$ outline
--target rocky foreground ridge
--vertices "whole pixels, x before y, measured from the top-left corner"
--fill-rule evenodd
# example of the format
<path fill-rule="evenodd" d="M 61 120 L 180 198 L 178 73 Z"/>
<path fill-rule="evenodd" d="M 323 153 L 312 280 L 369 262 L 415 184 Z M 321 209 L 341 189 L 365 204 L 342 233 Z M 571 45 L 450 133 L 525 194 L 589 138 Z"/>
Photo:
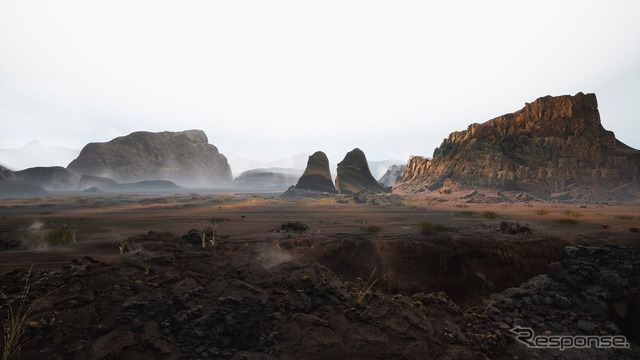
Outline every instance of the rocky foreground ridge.
<path fill-rule="evenodd" d="M 202 130 L 188 130 L 180 132 L 135 132 L 104 143 L 90 143 L 83 148 L 79 156 L 68 165 L 67 169 L 78 176 L 87 175 L 111 178 L 117 182 L 129 183 L 150 180 L 165 180 L 174 182 L 182 187 L 216 187 L 231 181 L 232 177 L 230 168 L 225 156 L 220 153 L 216 147 L 208 143 L 208 138 Z"/>
<path fill-rule="evenodd" d="M 605 130 L 601 123 L 595 94 L 578 93 L 574 96 L 541 97 L 517 112 L 501 116 L 481 124 L 472 124 L 466 130 L 451 133 L 434 152 L 431 161 L 418 156 L 410 159 L 402 178 L 395 188 L 402 191 L 415 192 L 438 189 L 444 186 L 455 188 L 479 188 L 488 187 L 506 190 L 519 190 L 542 194 L 588 189 L 594 191 L 637 191 L 639 184 L 640 152 L 618 141 L 613 132 Z"/>

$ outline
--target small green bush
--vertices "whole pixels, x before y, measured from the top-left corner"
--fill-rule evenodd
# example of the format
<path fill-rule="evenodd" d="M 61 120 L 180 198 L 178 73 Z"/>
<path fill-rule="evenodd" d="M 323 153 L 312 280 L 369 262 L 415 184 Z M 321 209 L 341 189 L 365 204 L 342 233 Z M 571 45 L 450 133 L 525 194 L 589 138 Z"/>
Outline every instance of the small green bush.
<path fill-rule="evenodd" d="M 638 218 L 636 216 L 622 215 L 617 215 L 616 218 L 622 220 L 634 220 Z"/>
<path fill-rule="evenodd" d="M 361 230 L 368 233 L 378 233 L 382 231 L 383 227 L 378 225 L 368 225 L 366 226 L 361 226 L 360 229 Z"/>
<path fill-rule="evenodd" d="M 455 216 L 473 216 L 477 214 L 475 211 L 472 211 L 467 210 L 463 211 L 459 211 L 454 213 Z"/>
<path fill-rule="evenodd" d="M 423 222 L 418 224 L 418 229 L 421 234 L 432 234 L 439 233 L 452 230 L 452 228 L 439 224 L 435 224 L 430 221 L 425 221 Z"/>
<path fill-rule="evenodd" d="M 556 223 L 568 225 L 577 225 L 578 223 L 579 222 L 575 219 L 569 218 L 563 218 L 561 219 L 555 220 Z"/>
<path fill-rule="evenodd" d="M 499 216 L 497 212 L 493 211 L 484 211 L 482 214 L 483 218 L 488 219 L 497 219 Z"/>
<path fill-rule="evenodd" d="M 578 218 L 582 216 L 582 213 L 578 212 L 579 211 L 570 210 L 567 210 L 563 211 L 563 214 L 570 217 Z"/>

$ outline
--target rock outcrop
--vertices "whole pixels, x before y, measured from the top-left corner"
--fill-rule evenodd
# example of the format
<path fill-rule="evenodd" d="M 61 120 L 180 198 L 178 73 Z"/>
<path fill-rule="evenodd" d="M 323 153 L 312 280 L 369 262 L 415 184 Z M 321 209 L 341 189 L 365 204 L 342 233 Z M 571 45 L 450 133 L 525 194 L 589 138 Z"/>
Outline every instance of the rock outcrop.
<path fill-rule="evenodd" d="M 64 191 L 75 190 L 79 181 L 78 177 L 63 167 L 57 166 L 52 167 L 36 167 L 18 171 L 9 172 L 5 171 L 5 179 L 13 181 L 17 181 L 38 186 L 43 188 L 48 191 Z"/>
<path fill-rule="evenodd" d="M 344 159 L 337 166 L 336 188 L 340 193 L 347 194 L 356 193 L 365 189 L 375 193 L 385 193 L 390 192 L 390 189 L 377 182 L 370 171 L 365 154 L 360 149 L 357 148 L 347 153 Z"/>
<path fill-rule="evenodd" d="M 389 187 L 393 187 L 402 177 L 404 173 L 406 165 L 394 165 L 390 166 L 386 173 L 377 181 L 384 185 Z"/>
<path fill-rule="evenodd" d="M 601 190 L 639 188 L 640 151 L 630 148 L 616 139 L 613 132 L 605 130 L 601 124 L 595 95 L 579 93 L 574 96 L 542 97 L 517 112 L 504 115 L 481 124 L 472 124 L 464 131 L 453 132 L 435 151 L 431 160 L 414 156 L 409 162 L 400 183 L 396 185 L 396 189 L 413 192 L 436 190 L 447 182 L 453 188 L 476 188 L 489 187 L 504 190 L 519 190 L 542 194 L 548 194 L 566 191 Z"/>
<path fill-rule="evenodd" d="M 129 135 L 116 138 L 106 143 L 91 143 L 85 146 L 78 157 L 68 165 L 68 169 L 75 174 L 108 177 L 120 183 L 129 183 L 150 180 L 167 180 L 186 187 L 218 187 L 231 181 L 232 177 L 230 168 L 225 156 L 218 152 L 217 148 L 209 143 L 206 134 L 201 130 L 189 130 L 180 132 L 135 132 Z"/>
<path fill-rule="evenodd" d="M 308 158 L 307 165 L 304 172 L 297 182 L 294 188 L 301 190 L 307 190 L 331 193 L 337 193 L 336 187 L 334 185 L 329 166 L 329 160 L 325 153 L 321 151 L 317 151 Z"/>

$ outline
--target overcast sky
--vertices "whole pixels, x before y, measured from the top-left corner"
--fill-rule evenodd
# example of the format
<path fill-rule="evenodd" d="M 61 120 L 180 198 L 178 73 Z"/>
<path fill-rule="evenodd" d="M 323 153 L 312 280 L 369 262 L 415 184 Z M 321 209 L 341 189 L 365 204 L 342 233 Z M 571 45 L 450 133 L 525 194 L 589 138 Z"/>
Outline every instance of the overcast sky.
<path fill-rule="evenodd" d="M 324 150 L 335 163 L 356 146 L 365 151 L 369 160 L 406 159 L 411 155 L 431 156 L 435 147 L 451 132 L 517 110 L 541 96 L 596 92 L 603 125 L 629 146 L 640 147 L 640 1 L 451 1 L 428 4 L 424 1 L 86 1 L 0 1 L 0 148 L 18 148 L 35 139 L 43 143 L 80 149 L 88 142 L 100 142 L 135 131 L 174 131 L 197 128 L 205 130 L 211 143 L 231 160 L 239 156 L 263 162 L 295 154 Z"/>

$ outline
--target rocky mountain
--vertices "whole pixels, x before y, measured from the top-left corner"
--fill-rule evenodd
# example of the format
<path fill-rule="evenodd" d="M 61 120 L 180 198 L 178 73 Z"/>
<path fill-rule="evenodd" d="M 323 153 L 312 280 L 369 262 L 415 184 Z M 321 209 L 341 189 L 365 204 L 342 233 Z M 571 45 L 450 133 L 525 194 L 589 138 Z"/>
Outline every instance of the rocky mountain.
<path fill-rule="evenodd" d="M 377 181 L 386 186 L 392 187 L 396 184 L 399 179 L 401 179 L 407 165 L 404 164 L 400 165 L 391 165 L 381 178 Z"/>
<path fill-rule="evenodd" d="M 466 130 L 451 133 L 435 151 L 431 160 L 420 157 L 411 158 L 396 190 L 418 192 L 428 190 L 436 190 L 443 186 L 454 188 L 476 188 L 489 187 L 507 190 L 520 190 L 543 194 L 592 190 L 604 191 L 637 188 L 639 184 L 640 151 L 630 148 L 616 139 L 613 132 L 605 130 L 601 124 L 596 95 L 579 93 L 574 96 L 542 97 L 514 113 L 504 115 L 480 124 L 472 124 Z"/>
<path fill-rule="evenodd" d="M 24 170 L 11 172 L 5 171 L 4 176 L 6 180 L 22 182 L 39 186 L 49 191 L 62 191 L 75 190 L 79 181 L 78 177 L 63 167 L 57 166 L 51 167 L 39 167 L 29 168 Z"/>
<path fill-rule="evenodd" d="M 78 157 L 69 164 L 67 168 L 75 174 L 108 177 L 120 183 L 129 183 L 150 180 L 168 180 L 185 187 L 218 187 L 231 181 L 232 177 L 230 168 L 225 156 L 220 153 L 216 147 L 208 143 L 208 138 L 202 130 L 189 130 L 180 132 L 135 132 L 125 136 L 119 137 L 105 143 L 91 143 L 85 146 Z"/>
<path fill-rule="evenodd" d="M 347 153 L 344 159 L 337 165 L 337 175 L 335 183 L 336 189 L 341 193 L 347 194 L 356 193 L 365 189 L 375 193 L 383 193 L 390 192 L 390 189 L 377 182 L 372 175 L 368 165 L 366 157 L 363 151 L 355 147 L 355 149 Z"/>
<path fill-rule="evenodd" d="M 34 167 L 45 167 L 65 165 L 77 157 L 80 152 L 80 150 L 57 146 L 49 146 L 37 141 L 32 141 L 21 148 L 15 149 L 0 149 L 0 162 L 8 168 L 14 170 L 19 170 Z"/>
<path fill-rule="evenodd" d="M 301 153 L 303 154 L 298 154 L 288 157 L 266 162 L 256 161 L 240 157 L 235 158 L 229 162 L 232 172 L 236 178 L 240 174 L 247 171 L 256 169 L 279 168 L 294 169 L 299 170 L 301 174 L 304 170 L 307 159 L 309 155 L 308 153 Z"/>
<path fill-rule="evenodd" d="M 286 168 L 262 168 L 245 171 L 233 180 L 233 188 L 244 190 L 268 190 L 272 191 L 281 190 L 285 190 L 296 182 L 301 173 L 299 170 Z"/>
<path fill-rule="evenodd" d="M 331 193 L 337 193 L 336 187 L 334 185 L 329 165 L 329 160 L 325 153 L 321 151 L 317 151 L 308 158 L 306 169 L 295 185 L 295 188 L 301 190 L 307 190 Z"/>
<path fill-rule="evenodd" d="M 374 178 L 378 179 L 382 177 L 387 171 L 391 166 L 406 163 L 406 160 L 392 159 L 385 160 L 372 160 L 374 161 L 369 160 L 368 163 L 369 168 Z"/>

